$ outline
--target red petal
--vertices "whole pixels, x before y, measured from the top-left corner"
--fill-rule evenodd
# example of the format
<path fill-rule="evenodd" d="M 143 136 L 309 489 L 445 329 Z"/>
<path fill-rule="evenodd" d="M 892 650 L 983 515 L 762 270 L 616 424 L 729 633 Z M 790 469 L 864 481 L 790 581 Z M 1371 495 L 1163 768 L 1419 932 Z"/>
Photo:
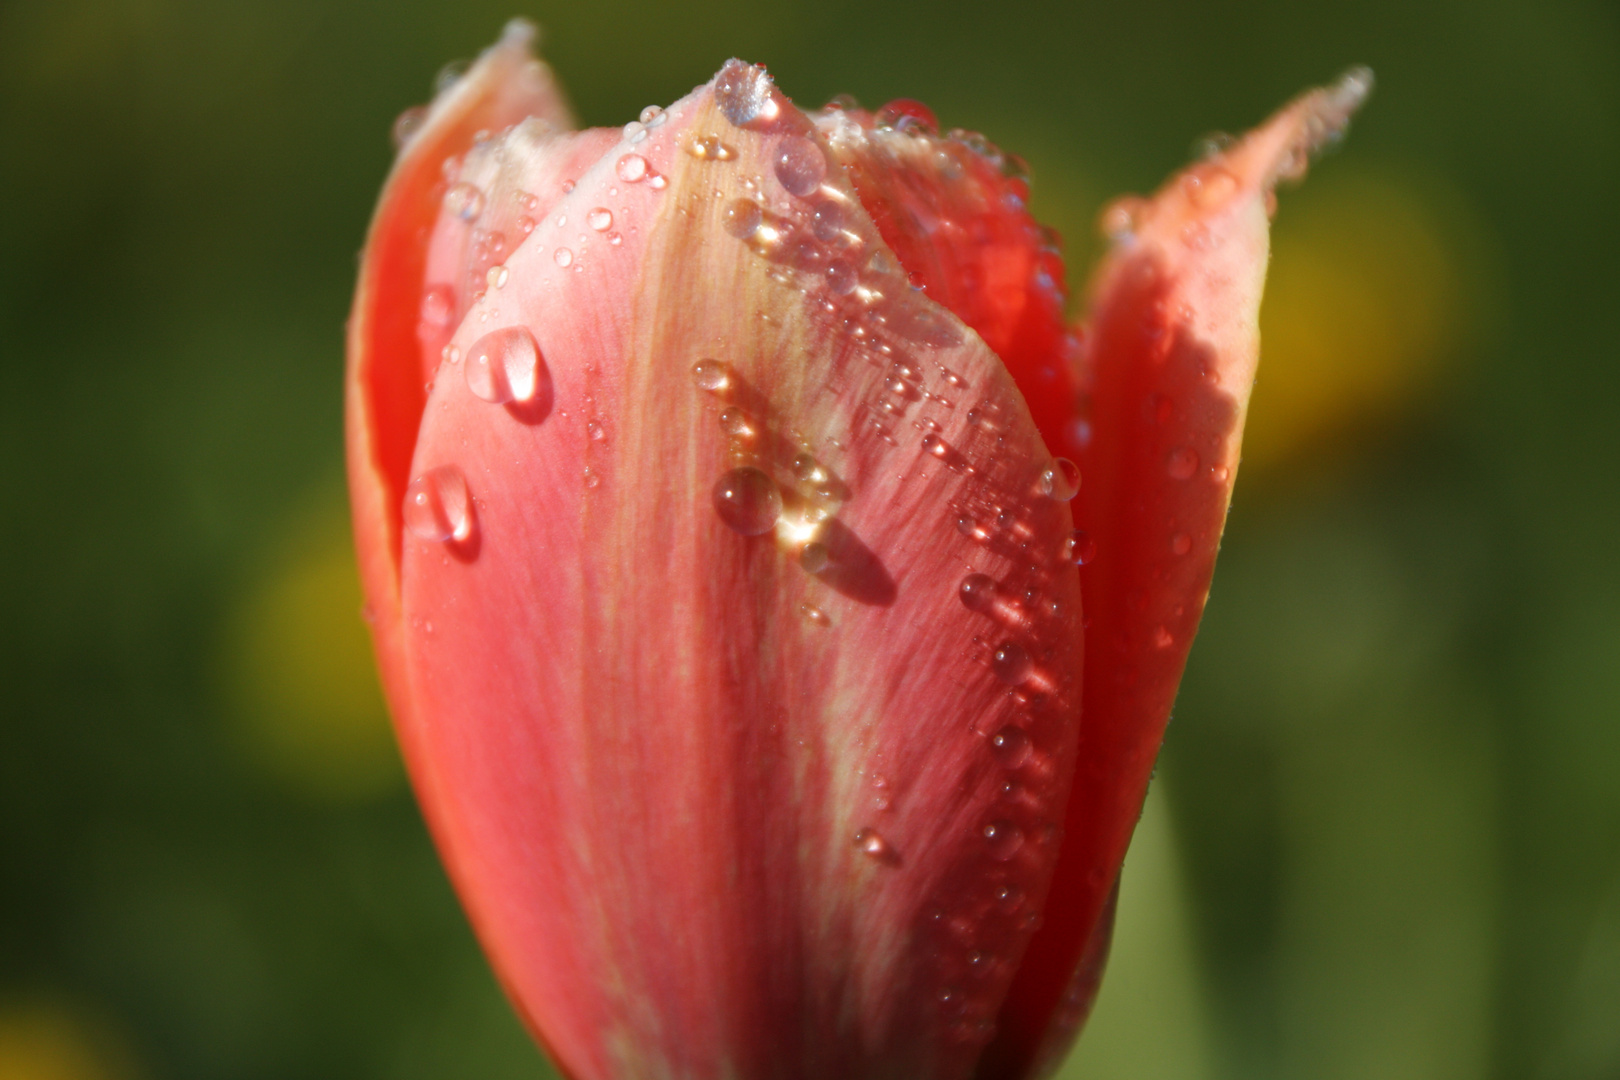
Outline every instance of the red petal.
<path fill-rule="evenodd" d="M 1268 250 L 1268 211 L 1276 181 L 1301 177 L 1310 154 L 1338 137 L 1370 86 L 1370 74 L 1358 69 L 1331 88 L 1307 93 L 1224 154 L 1192 167 L 1166 185 L 1150 203 L 1125 204 L 1104 217 L 1118 238 L 1095 283 L 1084 357 L 1090 384 L 1090 440 L 1081 457 L 1084 482 L 1077 504 L 1078 522 L 1095 544 L 1095 557 L 1081 571 L 1088 621 L 1082 733 L 1066 837 L 1043 928 L 1034 938 L 999 1019 L 1000 1032 L 979 1065 L 980 1078 L 1024 1077 L 1055 1067 L 1089 1010 L 1101 970 L 1100 951 L 1106 945 L 1108 901 L 1141 806 L 1190 645 L 1203 609 L 1237 466 L 1244 415 L 1258 357 L 1257 321 Z"/>
<path fill-rule="evenodd" d="M 470 523 L 447 543 L 408 535 L 403 554 L 404 658 L 413 723 L 400 725 L 447 864 L 506 985 L 571 1075 L 775 1075 L 952 1077 L 967 1074 L 1033 925 L 1055 854 L 1079 712 L 1078 574 L 1061 557 L 1072 524 L 1066 503 L 1036 493 L 1047 450 L 1001 361 L 948 313 L 912 290 L 851 190 L 826 161 L 815 130 L 755 69 L 735 62 L 653 128 L 616 139 L 506 260 L 453 336 L 422 417 L 412 475 L 464 477 L 472 496 Z M 550 411 L 501 408 L 475 396 L 464 373 L 484 333 L 516 327 L 532 335 L 550 374 Z M 727 527 L 714 505 L 718 480 L 739 466 L 785 501 L 786 523 L 755 537 Z M 534 192 L 596 134 L 527 141 L 520 130 L 502 142 L 517 189 Z M 728 364 L 727 386 L 713 394 L 693 380 L 697 362 Z M 812 216 L 825 203 L 844 213 L 838 236 L 819 238 Z M 964 606 L 958 588 L 974 572 L 999 583 Z M 466 246 L 447 245 L 444 265 L 467 280 Z M 456 523 L 427 500 L 425 528 Z"/>
<path fill-rule="evenodd" d="M 419 336 L 428 238 L 439 215 L 447 186 L 442 164 L 463 154 L 481 131 L 497 131 L 532 115 L 568 125 L 568 112 L 548 70 L 531 56 L 532 26 L 514 20 L 499 43 L 487 51 L 467 73 L 434 101 L 421 127 L 402 148 L 371 224 L 347 332 L 346 415 L 348 466 L 356 542 L 379 665 L 399 724 L 407 722 L 399 637 L 399 564 L 402 504 L 425 397 Z"/>

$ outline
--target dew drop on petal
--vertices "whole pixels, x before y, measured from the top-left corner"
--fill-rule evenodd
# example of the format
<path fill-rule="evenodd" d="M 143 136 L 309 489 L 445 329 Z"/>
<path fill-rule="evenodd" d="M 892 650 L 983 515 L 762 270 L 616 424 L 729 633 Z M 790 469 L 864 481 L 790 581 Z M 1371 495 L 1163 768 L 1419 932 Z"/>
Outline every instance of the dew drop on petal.
<path fill-rule="evenodd" d="M 723 115 L 736 127 L 770 123 L 778 118 L 780 109 L 775 99 L 772 81 L 763 68 L 735 59 L 727 62 L 715 78 L 714 95 Z"/>
<path fill-rule="evenodd" d="M 1064 560 L 1077 566 L 1087 564 L 1095 557 L 1096 547 L 1094 539 L 1084 530 L 1075 529 L 1064 542 L 1063 553 Z"/>
<path fill-rule="evenodd" d="M 638 120 L 625 124 L 622 130 L 623 138 L 633 144 L 641 143 L 646 137 L 646 126 Z"/>
<path fill-rule="evenodd" d="M 856 833 L 854 839 L 855 847 L 864 854 L 875 861 L 887 863 L 894 861 L 895 855 L 892 848 L 876 829 L 864 828 Z"/>
<path fill-rule="evenodd" d="M 534 400 L 538 391 L 549 383 L 550 376 L 533 335 L 525 326 L 511 326 L 481 336 L 467 352 L 467 362 L 464 369 L 468 388 L 477 398 L 494 403 L 518 402 L 525 403 Z"/>
<path fill-rule="evenodd" d="M 730 470 L 721 476 L 713 487 L 712 498 L 717 515 L 726 526 L 745 536 L 756 536 L 771 532 L 781 514 L 782 506 L 781 496 L 774 482 L 762 470 L 749 466 Z"/>
<path fill-rule="evenodd" d="M 463 472 L 453 464 L 431 469 L 412 480 L 406 491 L 403 513 L 404 523 L 411 533 L 425 540 L 445 542 L 463 542 L 471 536 L 473 525 L 471 498 Z"/>
<path fill-rule="evenodd" d="M 718 424 L 723 434 L 740 439 L 752 439 L 756 433 L 754 422 L 747 412 L 737 407 L 730 407 L 722 411 L 718 417 Z"/>
<path fill-rule="evenodd" d="M 834 260 L 827 265 L 824 274 L 830 290 L 833 294 L 842 296 L 852 293 L 858 285 L 858 274 L 850 264 L 842 260 Z"/>
<path fill-rule="evenodd" d="M 724 226 L 729 235 L 744 240 L 752 238 L 759 229 L 763 219 L 762 211 L 758 204 L 749 199 L 737 199 L 726 208 Z"/>
<path fill-rule="evenodd" d="M 963 578 L 959 586 L 958 594 L 962 604 L 970 610 L 981 613 L 987 613 L 993 608 L 997 592 L 997 586 L 993 579 L 983 573 L 972 573 Z"/>
<path fill-rule="evenodd" d="M 830 625 L 830 619 L 822 610 L 811 604 L 805 603 L 800 606 L 801 613 L 807 621 L 820 626 Z"/>
<path fill-rule="evenodd" d="M 987 844 L 991 857 L 999 861 L 1007 861 L 1014 857 L 1023 847 L 1025 840 L 1023 832 L 1017 825 L 1005 820 L 998 819 L 986 823 L 982 829 L 982 834 Z"/>
<path fill-rule="evenodd" d="M 838 238 L 844 229 L 846 216 L 842 208 L 834 202 L 824 201 L 817 205 L 812 217 L 811 230 L 816 238 L 824 242 L 830 242 Z"/>
<path fill-rule="evenodd" d="M 1174 643 L 1174 636 L 1166 626 L 1160 625 L 1155 630 L 1152 636 L 1152 642 L 1155 647 L 1162 650 L 1170 648 Z"/>
<path fill-rule="evenodd" d="M 616 174 L 620 181 L 627 183 L 637 183 L 644 179 L 648 172 L 648 161 L 639 154 L 629 153 L 619 158 L 615 167 Z"/>
<path fill-rule="evenodd" d="M 778 142 L 773 160 L 773 169 L 778 180 L 789 194 L 801 197 L 809 195 L 818 189 L 827 172 L 827 163 L 821 148 L 812 140 L 796 135 L 787 135 Z"/>
<path fill-rule="evenodd" d="M 1041 472 L 1038 485 L 1042 494 L 1055 500 L 1066 501 L 1073 499 L 1079 491 L 1081 479 L 1080 471 L 1077 465 L 1068 458 L 1054 458 Z"/>
<path fill-rule="evenodd" d="M 1014 914 L 1023 906 L 1025 898 L 1025 892 L 1017 885 L 1008 884 L 1002 886 L 995 891 L 993 898 L 997 908 L 1005 914 Z"/>
<path fill-rule="evenodd" d="M 464 181 L 452 185 L 446 192 L 444 199 L 444 206 L 447 211 L 461 220 L 470 222 L 475 220 L 482 214 L 485 204 L 485 196 L 479 187 Z"/>
<path fill-rule="evenodd" d="M 421 306 L 420 319 L 424 325 L 438 329 L 448 327 L 455 313 L 455 296 L 449 285 L 435 284 L 424 289 Z"/>
<path fill-rule="evenodd" d="M 1170 477 L 1177 480 L 1186 480 L 1191 478 L 1198 469 L 1199 461 L 1197 453 L 1190 448 L 1182 447 L 1172 451 L 1167 459 L 1167 472 Z"/>
<path fill-rule="evenodd" d="M 603 207 L 596 207 L 589 211 L 586 218 L 588 226 L 592 229 L 599 232 L 607 230 L 613 224 L 613 215 L 609 210 Z"/>
<path fill-rule="evenodd" d="M 1014 642 L 1008 641 L 1000 645 L 992 655 L 991 662 L 992 671 L 1002 682 L 1015 686 L 1025 682 L 1032 676 L 1034 667 L 1033 662 L 1023 647 Z"/>
<path fill-rule="evenodd" d="M 489 267 L 486 276 L 486 281 L 491 288 L 499 289 L 504 288 L 509 279 L 509 271 L 505 264 Z"/>
<path fill-rule="evenodd" d="M 1028 735 L 1018 727 L 1008 725 L 996 732 L 989 740 L 992 753 L 999 764 L 1008 769 L 1020 768 L 1031 756 L 1032 746 Z"/>
<path fill-rule="evenodd" d="M 417 106 L 405 110 L 398 115 L 393 124 L 391 134 L 396 150 L 401 150 L 412 141 L 425 122 L 428 112 L 427 107 Z"/>
<path fill-rule="evenodd" d="M 692 378 L 697 388 L 713 393 L 722 392 L 730 386 L 731 378 L 729 367 L 724 362 L 713 359 L 702 359 L 692 366 Z"/>
<path fill-rule="evenodd" d="M 1170 543 L 1171 550 L 1174 555 L 1183 556 L 1189 553 L 1191 548 L 1191 539 L 1188 534 L 1178 532 L 1172 536 Z"/>
<path fill-rule="evenodd" d="M 664 122 L 666 118 L 664 111 L 659 105 L 649 105 L 643 109 L 639 115 L 639 121 L 648 127 L 654 127 Z"/>
<path fill-rule="evenodd" d="M 570 248 L 564 247 L 558 247 L 554 253 L 554 261 L 557 266 L 565 269 L 572 265 L 574 260 L 574 255 Z"/>
<path fill-rule="evenodd" d="M 807 572 L 813 574 L 818 574 L 830 564 L 830 554 L 826 546 L 819 542 L 813 541 L 804 545 L 800 552 L 799 559 L 801 567 Z"/>

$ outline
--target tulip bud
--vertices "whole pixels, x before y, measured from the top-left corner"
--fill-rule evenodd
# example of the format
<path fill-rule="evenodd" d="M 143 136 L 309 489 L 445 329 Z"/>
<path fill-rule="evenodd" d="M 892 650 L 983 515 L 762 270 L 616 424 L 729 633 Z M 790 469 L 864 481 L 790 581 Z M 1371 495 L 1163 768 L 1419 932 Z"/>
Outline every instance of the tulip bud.
<path fill-rule="evenodd" d="M 614 130 L 574 132 L 521 23 L 437 101 L 402 151 L 372 229 L 350 329 L 349 452 L 358 545 L 380 665 L 414 784 L 450 875 L 510 996 L 564 1071 L 580 1079 L 643 1076 L 955 1077 L 1030 1074 L 1077 1027 L 1073 974 L 1084 998 L 1100 970 L 1101 902 L 1113 884 L 1210 577 L 1252 372 L 1269 192 L 1281 169 L 1349 115 L 1308 97 L 1226 156 L 1159 196 L 1108 264 L 1087 336 L 1064 328 L 1062 269 L 1053 240 L 1028 217 L 1018 167 L 976 135 L 940 135 L 921 105 L 800 112 L 759 68 L 735 60 L 681 101 Z M 1074 424 L 1085 401 L 1091 440 Z"/>

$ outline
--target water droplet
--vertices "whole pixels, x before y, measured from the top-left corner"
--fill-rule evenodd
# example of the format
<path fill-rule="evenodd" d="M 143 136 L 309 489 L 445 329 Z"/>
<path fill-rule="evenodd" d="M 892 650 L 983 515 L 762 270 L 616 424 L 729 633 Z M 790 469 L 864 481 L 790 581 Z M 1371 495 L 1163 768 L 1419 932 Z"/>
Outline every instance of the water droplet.
<path fill-rule="evenodd" d="M 655 127 L 663 123 L 667 118 L 662 108 L 656 105 L 649 105 L 643 109 L 639 115 L 639 120 L 648 127 Z"/>
<path fill-rule="evenodd" d="M 982 829 L 982 834 L 988 846 L 991 857 L 999 861 L 1007 861 L 1014 857 L 1024 845 L 1024 835 L 1017 825 L 1005 820 L 998 819 L 986 823 Z"/>
<path fill-rule="evenodd" d="M 1176 533 L 1171 537 L 1170 546 L 1173 555 L 1183 556 L 1189 553 L 1191 548 L 1191 538 L 1185 533 Z"/>
<path fill-rule="evenodd" d="M 824 242 L 831 242 L 840 237 L 845 226 L 846 216 L 842 208 L 836 203 L 829 201 L 823 201 L 817 204 L 812 216 L 811 231 L 816 238 Z"/>
<path fill-rule="evenodd" d="M 1043 469 L 1040 475 L 1038 486 L 1042 494 L 1055 500 L 1064 501 L 1073 499 L 1078 492 L 1081 480 L 1080 470 L 1076 464 L 1068 459 L 1056 458 Z"/>
<path fill-rule="evenodd" d="M 568 247 L 558 247 L 554 253 L 554 262 L 560 268 L 567 268 L 573 264 L 574 258 L 573 252 Z"/>
<path fill-rule="evenodd" d="M 801 567 L 807 572 L 813 574 L 818 574 L 830 564 L 830 554 L 825 545 L 813 541 L 804 545 L 800 552 L 799 558 Z"/>
<path fill-rule="evenodd" d="M 630 153 L 619 157 L 615 167 L 615 172 L 620 181 L 627 183 L 637 183 L 644 179 L 648 172 L 648 161 L 639 154 Z"/>
<path fill-rule="evenodd" d="M 725 143 L 715 134 L 702 134 L 693 136 L 685 145 L 686 152 L 697 160 L 726 162 L 736 157 L 735 149 Z"/>
<path fill-rule="evenodd" d="M 853 292 L 858 284 L 858 275 L 856 270 L 843 260 L 834 260 L 828 264 L 824 272 L 830 291 L 836 295 L 847 295 Z"/>
<path fill-rule="evenodd" d="M 730 386 L 731 378 L 729 367 L 724 362 L 712 359 L 702 359 L 692 366 L 692 378 L 698 388 L 710 392 L 722 392 Z"/>
<path fill-rule="evenodd" d="M 516 222 L 520 232 L 526 236 L 532 233 L 536 225 L 535 219 L 527 215 L 523 215 L 518 218 Z"/>
<path fill-rule="evenodd" d="M 464 221 L 473 222 L 482 214 L 485 204 L 485 196 L 479 187 L 464 181 L 452 185 L 446 192 L 443 205 L 448 212 Z"/>
<path fill-rule="evenodd" d="M 648 180 L 648 185 L 654 190 L 662 191 L 667 187 L 667 178 L 657 173 L 653 173 Z"/>
<path fill-rule="evenodd" d="M 879 128 L 888 128 L 915 134 L 937 134 L 938 124 L 933 111 L 924 104 L 913 99 L 900 98 L 890 101 L 880 108 L 874 116 L 874 125 Z"/>
<path fill-rule="evenodd" d="M 1138 197 L 1126 197 L 1117 200 L 1105 207 L 1100 218 L 1100 227 L 1104 236 L 1112 242 L 1121 243 L 1133 239 L 1140 226 L 1140 220 L 1148 205 L 1146 201 Z"/>
<path fill-rule="evenodd" d="M 728 407 L 719 414 L 718 423 L 721 431 L 728 436 L 743 439 L 752 439 L 756 433 L 754 422 L 747 412 L 737 407 Z"/>
<path fill-rule="evenodd" d="M 508 268 L 503 264 L 490 267 L 486 275 L 486 282 L 495 289 L 502 289 L 508 281 L 510 276 Z"/>
<path fill-rule="evenodd" d="M 446 285 L 439 284 L 429 286 L 424 290 L 421 305 L 420 318 L 423 324 L 433 328 L 442 330 L 450 324 L 455 312 L 455 299 L 453 291 Z"/>
<path fill-rule="evenodd" d="M 724 227 L 731 236 L 744 240 L 751 239 L 759 229 L 763 219 L 762 210 L 758 204 L 748 199 L 737 199 L 727 207 L 724 216 Z"/>
<path fill-rule="evenodd" d="M 959 597 L 963 605 L 973 612 L 988 613 L 994 608 L 997 592 L 997 586 L 993 579 L 983 573 L 972 573 L 963 578 L 959 586 Z"/>
<path fill-rule="evenodd" d="M 1160 625 L 1155 630 L 1152 637 L 1152 642 L 1155 647 L 1162 650 L 1170 648 L 1174 643 L 1174 637 L 1170 630 L 1164 625 Z"/>
<path fill-rule="evenodd" d="M 622 130 L 622 137 L 632 144 L 638 144 L 646 138 L 646 126 L 638 120 L 625 124 Z"/>
<path fill-rule="evenodd" d="M 587 223 L 591 229 L 600 232 L 609 229 L 613 222 L 613 215 L 607 208 L 597 207 L 590 210 L 587 215 Z"/>
<path fill-rule="evenodd" d="M 782 506 L 781 498 L 774 482 L 758 468 L 744 467 L 728 471 L 720 477 L 713 488 L 712 499 L 717 514 L 726 526 L 745 536 L 761 535 L 772 530 L 781 514 Z"/>
<path fill-rule="evenodd" d="M 421 129 L 429 112 L 426 107 L 419 106 L 407 109 L 400 113 L 393 123 L 391 133 L 394 146 L 398 150 L 404 149 Z"/>
<path fill-rule="evenodd" d="M 1167 459 L 1167 472 L 1170 477 L 1177 480 L 1186 480 L 1191 478 L 1197 470 L 1199 463 L 1198 454 L 1190 448 L 1182 447 L 1172 451 Z"/>
<path fill-rule="evenodd" d="M 1029 758 L 1032 752 L 1031 740 L 1024 731 L 1014 726 L 1008 725 L 996 732 L 989 740 L 993 756 L 1004 768 L 1013 769 L 1021 767 Z"/>
<path fill-rule="evenodd" d="M 802 453 L 795 456 L 792 462 L 792 467 L 796 478 L 803 483 L 817 484 L 825 482 L 828 478 L 828 474 L 812 455 Z"/>
<path fill-rule="evenodd" d="M 455 465 L 445 465 L 431 469 L 412 480 L 407 489 L 403 511 L 404 523 L 411 533 L 425 540 L 462 542 L 470 538 L 473 527 L 472 503 L 464 475 Z"/>
<path fill-rule="evenodd" d="M 806 603 L 800 605 L 800 612 L 806 620 L 819 626 L 830 626 L 830 618 L 820 609 L 810 604 Z"/>
<path fill-rule="evenodd" d="M 996 649 L 991 658 L 992 671 L 1002 682 L 1016 686 L 1025 682 L 1033 675 L 1034 663 L 1023 647 L 1014 642 L 1009 641 L 1002 644 Z"/>
<path fill-rule="evenodd" d="M 777 145 L 773 161 L 774 173 L 781 185 L 792 195 L 801 197 L 809 195 L 818 189 L 827 172 L 827 163 L 821 148 L 813 140 L 796 135 L 789 135 L 782 138 Z"/>
<path fill-rule="evenodd" d="M 932 456 L 943 459 L 950 455 L 950 448 L 946 442 L 936 434 L 930 433 L 923 437 L 921 444 L 923 450 Z"/>
<path fill-rule="evenodd" d="M 1095 557 L 1096 551 L 1095 541 L 1086 531 L 1075 529 L 1065 541 L 1063 547 L 1063 558 L 1068 562 L 1078 566 L 1087 564 Z"/>
<path fill-rule="evenodd" d="M 1014 914 L 1023 906 L 1025 898 L 1024 892 L 1019 886 L 1010 884 L 1002 886 L 995 891 L 993 898 L 998 909 L 1005 914 Z"/>
<path fill-rule="evenodd" d="M 854 846 L 868 857 L 878 862 L 891 863 L 895 860 L 895 853 L 886 840 L 875 829 L 864 828 L 855 833 Z"/>
<path fill-rule="evenodd" d="M 622 242 L 622 235 L 616 231 L 608 233 L 607 239 L 610 245 L 615 246 L 619 246 Z"/>
<path fill-rule="evenodd" d="M 477 397 L 493 403 L 528 402 L 534 399 L 541 388 L 549 385 L 550 377 L 535 339 L 526 327 L 511 326 L 483 335 L 468 349 L 465 376 L 469 390 Z"/>
<path fill-rule="evenodd" d="M 588 420 L 586 426 L 587 435 L 589 439 L 593 441 L 600 442 L 605 441 L 606 437 L 605 429 L 601 423 L 595 420 Z"/>
<path fill-rule="evenodd" d="M 772 81 L 763 68 L 734 59 L 727 62 L 715 78 L 714 95 L 721 110 L 729 122 L 738 127 L 769 124 L 777 119 L 781 109 L 775 99 Z"/>
<path fill-rule="evenodd" d="M 459 348 L 452 344 L 445 346 L 441 353 L 441 359 L 453 365 L 458 364 L 461 358 L 461 353 Z"/>

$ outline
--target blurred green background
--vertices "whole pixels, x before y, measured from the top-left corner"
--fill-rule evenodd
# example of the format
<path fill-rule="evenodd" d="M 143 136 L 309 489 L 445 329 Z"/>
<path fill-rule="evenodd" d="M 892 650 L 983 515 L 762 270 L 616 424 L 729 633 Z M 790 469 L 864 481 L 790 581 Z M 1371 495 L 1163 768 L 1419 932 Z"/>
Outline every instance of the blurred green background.
<path fill-rule="evenodd" d="M 1091 1029 L 1064 1076 L 1092 1080 L 1357 1078 L 1583 1080 L 1620 1077 L 1620 415 L 1620 11 L 1611 3 L 1381 0 L 1337 7 L 1261 2 L 818 4 L 299 0 L 59 0 L 0 5 L 0 502 L 17 515 L 0 554 L 0 1080 L 547 1077 L 492 983 L 429 848 L 390 744 L 360 622 L 341 477 L 341 333 L 364 225 L 391 158 L 389 125 L 450 58 L 471 56 L 520 12 L 546 26 L 546 50 L 587 122 L 612 125 L 681 95 L 734 53 L 765 62 L 797 99 L 922 97 L 948 125 L 980 129 L 1033 164 L 1036 210 L 1068 237 L 1072 279 L 1083 282 L 1099 244 L 1091 221 L 1112 194 L 1152 189 L 1204 132 L 1245 127 L 1298 90 L 1364 61 L 1380 87 L 1343 151 L 1282 199 L 1249 447 L 1212 600 L 1125 879 L 1116 956 Z"/>

